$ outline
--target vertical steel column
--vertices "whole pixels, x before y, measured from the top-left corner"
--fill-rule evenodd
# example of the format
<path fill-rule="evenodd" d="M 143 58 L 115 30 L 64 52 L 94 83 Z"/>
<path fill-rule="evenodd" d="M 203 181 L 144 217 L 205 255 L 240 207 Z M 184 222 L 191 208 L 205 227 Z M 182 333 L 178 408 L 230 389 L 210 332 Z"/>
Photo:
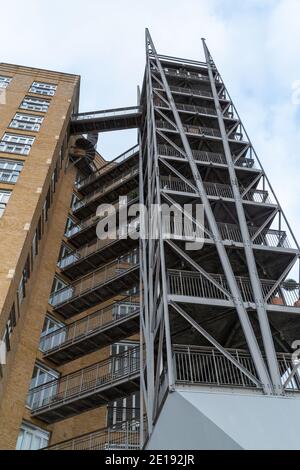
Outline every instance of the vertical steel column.
<path fill-rule="evenodd" d="M 206 60 L 210 82 L 216 110 L 226 159 L 233 193 L 245 252 L 248 270 L 253 291 L 265 351 L 275 393 L 282 393 L 282 384 L 274 344 L 268 318 L 261 286 L 251 242 L 238 183 L 226 130 L 222 111 L 212 70 L 211 61 L 212 59 L 204 39 L 202 39 Z"/>
<path fill-rule="evenodd" d="M 182 141 L 198 191 L 200 197 L 204 205 L 205 211 L 209 224 L 211 230 L 213 234 L 216 246 L 229 287 L 234 301 L 250 352 L 252 357 L 265 393 L 272 394 L 272 384 L 255 335 L 241 296 L 240 290 L 237 283 L 225 248 L 212 210 L 206 193 L 202 179 L 195 162 L 193 156 L 189 142 L 184 131 L 182 123 L 160 61 L 148 30 L 145 31 L 148 38 L 157 66 L 159 70 L 168 100 Z"/>

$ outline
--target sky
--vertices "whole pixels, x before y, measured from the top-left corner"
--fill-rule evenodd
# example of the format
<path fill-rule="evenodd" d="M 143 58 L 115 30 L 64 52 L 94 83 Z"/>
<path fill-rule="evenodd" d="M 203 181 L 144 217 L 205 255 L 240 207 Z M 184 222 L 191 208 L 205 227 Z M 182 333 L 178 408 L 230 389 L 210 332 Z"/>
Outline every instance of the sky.
<path fill-rule="evenodd" d="M 73 73 L 81 74 L 81 97 L 80 112 L 136 105 L 137 85 L 141 85 L 145 60 L 144 27 L 149 28 L 158 53 L 199 60 L 204 60 L 200 37 L 205 37 L 210 51 L 244 123 L 249 135 L 298 239 L 300 240 L 300 188 L 299 184 L 300 120 L 300 0 L 165 0 L 84 0 L 13 0 L 14 10 L 12 15 L 11 4 L 5 0 L 0 0 L 1 23 L 0 34 L 1 53 L 0 61 Z M 105 158 L 111 159 L 136 142 L 136 131 L 124 131 L 100 135 L 99 149 Z"/>

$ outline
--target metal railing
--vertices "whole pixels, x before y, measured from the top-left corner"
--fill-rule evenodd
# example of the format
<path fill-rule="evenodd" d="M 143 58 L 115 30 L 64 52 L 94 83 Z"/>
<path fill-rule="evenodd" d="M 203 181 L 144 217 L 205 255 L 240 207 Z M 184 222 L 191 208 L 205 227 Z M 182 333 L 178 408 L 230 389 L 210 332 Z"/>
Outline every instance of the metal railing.
<path fill-rule="evenodd" d="M 197 224 L 195 220 L 191 220 L 190 223 L 183 223 L 183 219 L 180 213 L 180 217 L 163 217 L 163 230 L 165 235 L 169 234 L 173 236 L 205 238 L 209 238 L 209 235 Z M 251 242 L 255 245 L 261 245 L 270 247 L 291 248 L 286 232 L 272 229 L 265 229 Z M 243 243 L 242 235 L 238 225 L 225 223 L 217 223 L 220 234 L 223 241 L 231 241 Z M 255 235 L 260 228 L 255 227 L 248 227 L 250 237 Z"/>
<path fill-rule="evenodd" d="M 125 115 L 130 114 L 136 114 L 141 112 L 141 111 L 140 107 L 136 106 L 132 107 L 120 108 L 104 110 L 88 112 L 76 114 L 72 115 L 72 119 L 73 121 L 92 120 L 101 118 L 116 117 Z"/>
<path fill-rule="evenodd" d="M 194 113 L 207 115 L 212 116 L 216 116 L 217 114 L 216 110 L 214 108 L 208 107 L 199 106 L 176 103 L 176 108 L 181 111 L 186 111 Z M 154 103 L 156 106 L 165 108 L 169 109 L 167 104 L 162 101 L 163 100 L 156 99 L 155 98 Z"/>
<path fill-rule="evenodd" d="M 195 193 L 192 187 L 180 178 L 169 176 L 160 176 L 161 189 L 167 190 L 178 191 L 191 193 Z M 234 199 L 233 191 L 231 186 L 226 184 L 207 182 L 203 182 L 208 197 L 219 197 L 229 199 Z M 251 189 L 243 196 L 243 200 L 251 202 L 259 203 L 272 204 L 272 201 L 269 195 L 268 191 L 264 190 L 256 189 Z M 190 181 L 191 184 L 194 184 L 193 181 Z M 241 192 L 243 191 L 243 188 L 240 188 Z"/>
<path fill-rule="evenodd" d="M 102 387 L 107 386 L 131 376 L 139 373 L 140 368 L 139 347 L 133 347 L 122 353 L 111 356 L 107 359 L 42 385 L 31 389 L 32 403 L 31 412 L 36 412 L 44 408 L 50 409 L 66 402 L 78 399 L 84 395 L 95 393 Z"/>
<path fill-rule="evenodd" d="M 107 173 L 113 168 L 117 165 L 124 162 L 124 161 L 128 159 L 139 151 L 139 145 L 137 144 L 124 152 L 112 160 L 102 167 L 98 169 L 92 174 L 87 177 L 84 178 L 79 180 L 75 185 L 78 189 L 89 184 Z"/>
<path fill-rule="evenodd" d="M 58 261 L 58 266 L 63 269 L 77 263 L 79 260 L 84 259 L 90 255 L 96 252 L 113 243 L 114 243 L 122 237 L 131 237 L 135 233 L 139 232 L 138 219 L 134 219 L 132 222 L 121 226 L 115 233 L 107 234 L 107 238 L 103 239 L 99 239 L 93 244 L 89 243 L 76 250 L 73 251 Z"/>
<path fill-rule="evenodd" d="M 183 125 L 183 128 L 185 132 L 193 134 L 205 135 L 206 136 L 221 137 L 221 134 L 219 129 L 190 125 Z M 177 132 L 177 130 L 173 125 L 166 121 L 161 120 L 157 120 L 155 125 L 159 128 L 164 129 L 168 129 Z"/>
<path fill-rule="evenodd" d="M 256 384 L 221 353 L 217 349 L 192 346 L 176 346 L 173 353 L 174 361 L 174 368 L 176 372 L 176 383 L 222 386 L 247 387 L 257 388 Z M 228 350 L 235 359 L 253 375 L 257 376 L 254 363 L 249 353 L 241 350 Z"/>
<path fill-rule="evenodd" d="M 193 95 L 197 96 L 210 97 L 212 98 L 213 97 L 212 92 L 206 90 L 196 89 L 185 88 L 171 85 L 169 89 L 173 92 L 177 92 L 185 94 Z"/>
<path fill-rule="evenodd" d="M 75 211 L 89 203 L 91 201 L 96 199 L 105 193 L 111 191 L 116 186 L 130 179 L 134 176 L 138 174 L 139 170 L 138 167 L 133 167 L 135 168 L 131 169 L 122 175 L 115 178 L 108 183 L 104 185 L 101 185 L 101 188 L 96 190 L 92 192 L 84 198 L 74 203 L 73 210 Z"/>
<path fill-rule="evenodd" d="M 177 295 L 195 297 L 219 300 L 231 300 L 231 295 L 229 297 L 206 277 L 202 273 L 180 270 L 168 270 L 168 289 L 170 295 Z M 296 283 L 292 285 L 287 282 L 281 283 L 274 291 L 271 296 L 267 297 L 276 284 L 276 281 L 272 280 L 261 279 L 261 283 L 263 295 L 267 299 L 266 303 L 274 305 L 293 307 L 300 308 L 300 284 Z M 236 280 L 241 292 L 243 302 L 255 302 L 253 293 L 251 283 L 249 278 L 238 276 Z M 210 274 L 210 277 L 220 285 L 224 289 L 228 292 L 230 292 L 228 284 L 224 275 L 218 274 Z"/>
<path fill-rule="evenodd" d="M 138 265 L 138 253 L 136 249 L 126 254 L 105 265 L 92 273 L 83 277 L 69 286 L 63 288 L 51 294 L 48 302 L 54 307 L 74 299 L 91 290 L 104 284 L 108 281 L 110 281 L 116 277 L 120 276 L 121 273 L 125 273 Z"/>
<path fill-rule="evenodd" d="M 91 217 L 89 217 L 78 224 L 75 225 L 66 231 L 65 234 L 66 237 L 69 238 L 74 235 L 89 227 L 94 225 L 104 217 L 96 216 L 98 215 L 94 215 Z M 135 192 L 127 194 L 123 198 L 127 197 L 127 202 L 131 202 L 133 200 L 137 198 L 137 196 L 136 192 Z M 120 206 L 120 201 L 119 199 L 113 203 L 112 204 L 112 205 L 115 209 L 115 211 L 119 210 Z"/>
<path fill-rule="evenodd" d="M 222 164 L 226 165 L 227 163 L 225 155 L 220 153 L 203 151 L 199 150 L 192 150 L 193 157 L 196 161 L 200 161 L 205 163 L 209 163 Z M 160 144 L 158 147 L 158 151 L 160 155 L 165 156 L 169 156 L 179 158 L 184 158 L 182 154 L 173 147 L 167 145 Z M 241 157 L 233 164 L 238 167 L 252 168 L 254 164 L 254 160 L 250 158 Z"/>
<path fill-rule="evenodd" d="M 197 79 L 203 81 L 209 82 L 210 79 L 209 79 L 208 75 L 204 75 L 200 73 L 185 71 L 186 72 L 182 71 L 169 69 L 164 69 L 164 71 L 166 75 L 175 76 L 179 78 L 188 78 Z"/>
<path fill-rule="evenodd" d="M 45 353 L 71 345 L 79 339 L 81 340 L 96 332 L 104 326 L 111 324 L 112 325 L 122 319 L 127 318 L 135 314 L 139 311 L 138 293 L 134 296 L 127 296 L 122 300 L 114 302 L 108 306 L 99 310 L 85 317 L 60 328 L 42 337 L 40 343 L 40 349 Z"/>
<path fill-rule="evenodd" d="M 66 441 L 55 444 L 43 449 L 46 450 L 122 450 L 136 450 L 140 449 L 140 432 L 139 434 L 140 421 L 136 419 L 110 426 L 91 433 L 86 434 Z"/>
<path fill-rule="evenodd" d="M 183 346 L 175 345 L 173 353 L 175 371 L 177 384 L 190 384 L 214 386 L 229 386 L 249 388 L 260 388 L 259 383 L 257 384 L 253 381 L 219 351 L 214 348 L 191 346 Z M 255 377 L 258 378 L 253 360 L 248 351 L 237 349 L 226 349 L 236 361 L 237 361 Z M 282 386 L 284 385 L 295 364 L 292 354 L 282 353 L 278 353 L 277 358 L 281 379 Z M 285 391 L 300 391 L 300 373 L 298 372 L 290 382 L 285 387 Z"/>

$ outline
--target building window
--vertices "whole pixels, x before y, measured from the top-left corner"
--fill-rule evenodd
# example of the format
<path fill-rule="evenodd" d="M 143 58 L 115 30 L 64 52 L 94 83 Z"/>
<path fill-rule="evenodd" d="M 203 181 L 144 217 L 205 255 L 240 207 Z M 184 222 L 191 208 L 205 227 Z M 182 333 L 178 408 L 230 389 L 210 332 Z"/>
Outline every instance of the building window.
<path fill-rule="evenodd" d="M 52 293 L 56 292 L 68 286 L 67 285 L 67 284 L 60 279 L 56 277 L 55 276 L 52 287 L 51 292 Z"/>
<path fill-rule="evenodd" d="M 21 109 L 31 110 L 36 111 L 43 112 L 47 112 L 50 104 L 50 101 L 46 100 L 27 96 L 28 97 L 25 97 L 20 106 Z"/>
<path fill-rule="evenodd" d="M 11 310 L 7 321 L 4 335 L 2 339 L 4 343 L 5 347 L 5 352 L 6 352 L 10 351 L 11 347 L 10 342 L 10 338 L 14 329 L 16 325 L 16 321 L 15 304 L 13 304 L 13 306 Z"/>
<path fill-rule="evenodd" d="M 140 394 L 136 393 L 128 397 L 119 399 L 113 402 L 109 403 L 108 407 L 107 422 L 107 427 L 112 427 L 112 426 L 121 428 L 126 425 L 126 422 L 130 422 L 132 428 L 130 429 L 134 430 L 139 427 L 140 411 Z"/>
<path fill-rule="evenodd" d="M 21 427 L 17 441 L 16 450 L 38 450 L 47 446 L 49 441 L 50 433 L 42 429 L 32 425 L 26 423 L 22 423 Z"/>
<path fill-rule="evenodd" d="M 39 82 L 33 82 L 33 83 L 29 91 L 32 93 L 33 93 L 50 96 L 54 96 L 56 91 L 57 87 L 56 85 Z"/>
<path fill-rule="evenodd" d="M 10 77 L 0 76 L 0 88 L 6 88 L 10 83 L 12 79 Z"/>
<path fill-rule="evenodd" d="M 34 131 L 38 132 L 39 131 L 44 118 L 43 117 L 26 114 L 16 113 L 12 121 L 11 122 L 9 127 L 12 128 L 20 129 L 25 130 Z"/>
<path fill-rule="evenodd" d="M 34 368 L 27 399 L 27 406 L 30 408 L 38 406 L 42 406 L 45 399 L 49 397 L 49 394 L 55 393 L 56 385 L 56 381 L 53 387 L 42 388 L 38 391 L 34 391 L 35 388 L 57 379 L 59 377 L 59 373 L 42 365 L 36 364 Z"/>
<path fill-rule="evenodd" d="M 23 162 L 11 160 L 4 159 L 0 159 L 0 182 L 9 183 L 16 183 L 16 182 L 23 167 Z"/>
<path fill-rule="evenodd" d="M 3 214 L 9 199 L 11 194 L 11 191 L 8 191 L 0 190 L 0 218 L 1 218 Z"/>
<path fill-rule="evenodd" d="M 60 344 L 64 341 L 67 332 L 63 328 L 65 325 L 57 320 L 49 316 L 46 316 L 42 332 L 40 338 L 40 351 L 46 351 L 51 349 Z M 50 335 L 58 330 L 60 330 L 58 334 L 54 335 Z"/>
<path fill-rule="evenodd" d="M 0 143 L 0 150 L 1 152 L 21 154 L 22 155 L 28 155 L 30 151 L 32 145 L 35 139 L 34 137 L 20 135 L 14 134 L 5 133 Z"/>

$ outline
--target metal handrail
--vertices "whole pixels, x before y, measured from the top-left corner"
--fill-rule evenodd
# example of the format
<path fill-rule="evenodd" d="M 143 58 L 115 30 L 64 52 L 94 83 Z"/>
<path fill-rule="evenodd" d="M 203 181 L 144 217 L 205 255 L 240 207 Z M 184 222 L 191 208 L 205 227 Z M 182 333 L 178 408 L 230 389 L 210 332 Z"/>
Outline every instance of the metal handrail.
<path fill-rule="evenodd" d="M 118 156 L 114 159 L 110 161 L 90 175 L 79 180 L 75 185 L 77 189 L 79 189 L 97 179 L 110 171 L 118 165 L 137 153 L 139 149 L 139 145 L 137 144 L 124 152 Z"/>
<path fill-rule="evenodd" d="M 220 153 L 212 152 L 197 150 L 192 150 L 192 153 L 195 160 L 203 162 L 221 164 L 227 165 L 227 163 L 225 155 Z M 171 156 L 179 158 L 184 158 L 182 153 L 178 151 L 173 147 L 159 143 L 158 148 L 159 154 L 163 156 Z M 247 168 L 252 168 L 254 163 L 253 159 L 246 157 L 240 157 L 234 164 L 235 166 Z"/>
<path fill-rule="evenodd" d="M 139 431 L 140 423 L 139 419 L 131 419 L 133 420 L 118 423 L 114 425 L 89 433 L 52 445 L 43 449 L 44 450 L 113 450 L 136 450 L 140 449 L 140 433 Z"/>
<path fill-rule="evenodd" d="M 177 384 L 189 384 L 221 386 L 230 386 L 248 388 L 262 388 L 256 384 L 226 357 L 218 350 L 214 348 L 192 346 L 180 345 L 174 345 L 173 358 Z M 257 377 L 255 366 L 252 358 L 249 352 L 241 349 L 225 349 L 228 353 L 255 377 Z M 292 354 L 282 353 L 277 353 L 277 358 L 281 380 L 283 386 L 294 365 Z M 300 391 L 300 376 L 298 372 L 297 378 L 292 380 L 285 389 L 287 391 Z"/>
<path fill-rule="evenodd" d="M 109 384 L 113 385 L 114 383 L 138 373 L 140 369 L 140 346 L 129 349 L 122 353 L 114 355 L 102 361 L 51 381 L 43 385 L 31 389 L 30 392 L 32 399 L 32 404 L 31 408 L 32 412 L 37 412 L 46 407 L 48 409 L 55 407 L 69 401 L 78 399 L 83 395 L 95 392 L 102 387 Z"/>
<path fill-rule="evenodd" d="M 88 274 L 72 284 L 52 293 L 49 298 L 49 302 L 53 307 L 57 307 L 59 305 L 72 300 L 93 289 L 100 286 L 113 279 L 129 271 L 138 266 L 138 250 L 133 250 L 96 270 L 92 274 Z M 137 261 L 128 261 L 131 256 L 133 260 L 136 256 Z"/>
<path fill-rule="evenodd" d="M 188 125 L 183 125 L 183 128 L 185 132 L 195 134 L 212 136 L 217 137 L 221 137 L 221 133 L 219 129 L 200 126 Z M 173 125 L 166 121 L 160 120 L 156 120 L 156 126 L 159 128 L 173 130 L 171 131 L 177 132 L 177 130 Z"/>
<path fill-rule="evenodd" d="M 81 231 L 95 224 L 101 220 L 104 216 L 102 217 L 95 215 L 92 216 L 87 218 L 75 225 L 71 228 L 65 232 L 65 236 L 68 238 Z M 137 198 L 136 194 L 132 195 L 130 192 L 128 195 L 123 196 L 127 198 L 127 202 L 135 200 Z M 119 199 L 112 203 L 112 205 L 115 209 L 117 211 L 120 205 L 120 201 Z"/>
<path fill-rule="evenodd" d="M 189 224 L 183 224 L 182 216 L 178 218 L 163 217 L 163 228 L 164 234 L 169 234 L 173 236 L 191 237 L 195 236 L 201 238 L 209 238 L 209 236 L 194 220 Z M 281 230 L 269 229 L 265 229 L 256 236 L 252 242 L 255 245 L 266 246 L 270 247 L 291 248 L 286 232 Z M 243 238 L 240 229 L 238 225 L 218 222 L 217 224 L 221 237 L 223 241 L 231 241 L 243 243 Z M 255 236 L 259 229 L 258 227 L 248 227 L 250 237 L 251 236 Z"/>
<path fill-rule="evenodd" d="M 168 270 L 168 287 L 170 295 L 178 295 L 205 298 L 220 300 L 231 300 L 231 296 L 228 296 L 201 273 L 182 270 Z M 265 303 L 269 304 L 300 308 L 299 294 L 300 284 L 296 283 L 292 287 L 289 283 L 283 282 L 275 290 Z M 250 279 L 246 277 L 237 276 L 236 279 L 238 285 L 244 302 L 255 302 Z M 266 298 L 276 284 L 275 280 L 260 279 L 264 298 Z M 227 281 L 224 275 L 218 274 L 210 274 L 210 277 L 216 281 L 220 286 L 228 292 L 230 291 Z"/>
<path fill-rule="evenodd" d="M 84 259 L 93 253 L 94 253 L 113 243 L 125 236 L 130 236 L 138 232 L 139 228 L 137 223 L 140 219 L 136 218 L 129 223 L 120 227 L 116 232 L 117 233 L 112 233 L 104 239 L 97 239 L 94 244 L 88 243 L 78 249 L 72 251 L 58 261 L 58 267 L 63 269 L 77 263 L 79 260 Z"/>
<path fill-rule="evenodd" d="M 120 176 L 117 177 L 112 180 L 104 185 L 101 186 L 101 188 L 95 190 L 82 199 L 74 203 L 73 210 L 75 211 L 82 207 L 86 205 L 91 201 L 96 199 L 103 194 L 112 190 L 114 186 L 116 186 L 121 183 L 132 178 L 133 176 L 137 175 L 139 171 L 139 167 L 135 167 Z"/>
<path fill-rule="evenodd" d="M 204 75 L 200 73 L 192 72 L 185 71 L 187 72 L 169 69 L 164 68 L 164 73 L 167 75 L 175 76 L 181 78 L 187 78 L 198 79 L 202 81 L 209 81 L 210 80 L 208 75 Z"/>
<path fill-rule="evenodd" d="M 134 107 L 129 107 L 112 109 L 96 111 L 88 112 L 81 113 L 72 115 L 72 120 L 75 121 L 79 121 L 87 119 L 96 119 L 104 117 L 108 117 L 110 116 L 115 117 L 126 114 L 130 113 L 134 114 L 139 113 L 141 112 L 141 108 L 138 106 L 132 106 Z"/>
<path fill-rule="evenodd" d="M 171 91 L 176 92 L 192 95 L 208 97 L 213 97 L 212 92 L 206 90 L 196 89 L 189 89 L 172 85 L 169 87 Z"/>
<path fill-rule="evenodd" d="M 121 319 L 130 317 L 136 314 L 139 310 L 138 293 L 135 295 L 130 295 L 119 301 L 115 301 L 108 306 L 90 314 L 85 317 L 60 328 L 42 337 L 40 344 L 40 349 L 45 353 L 49 353 L 50 351 L 57 350 L 70 345 L 79 340 L 79 338 L 83 340 L 89 335 L 93 334 L 104 326 L 112 325 Z M 126 311 L 121 313 L 120 312 L 120 306 L 126 306 Z"/>
<path fill-rule="evenodd" d="M 171 176 L 160 176 L 161 189 L 167 190 L 180 191 L 191 193 L 195 193 L 192 187 L 186 182 L 180 178 Z M 226 184 L 207 182 L 203 182 L 207 195 L 213 197 L 219 197 L 223 198 L 234 199 L 233 191 L 231 186 Z M 264 190 L 256 189 L 251 189 L 243 196 L 243 200 L 251 202 L 260 203 L 272 204 L 272 201 L 269 195 L 268 191 Z M 194 184 L 192 180 L 188 180 L 192 185 Z M 243 191 L 242 186 L 239 190 Z"/>

